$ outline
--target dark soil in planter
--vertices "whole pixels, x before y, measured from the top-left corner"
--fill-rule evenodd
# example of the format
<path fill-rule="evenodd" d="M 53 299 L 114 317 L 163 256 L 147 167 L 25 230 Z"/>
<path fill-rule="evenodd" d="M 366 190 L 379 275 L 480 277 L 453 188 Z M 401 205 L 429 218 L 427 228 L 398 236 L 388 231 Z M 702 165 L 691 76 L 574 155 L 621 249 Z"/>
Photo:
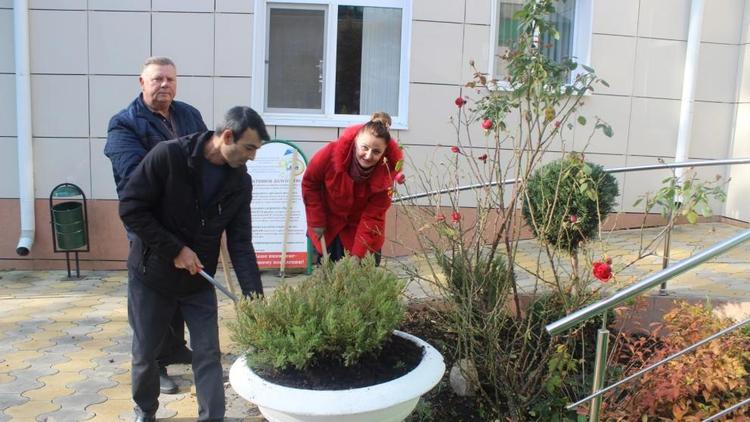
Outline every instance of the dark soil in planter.
<path fill-rule="evenodd" d="M 284 370 L 266 369 L 257 369 L 258 374 L 263 378 L 280 385 L 296 388 L 315 390 L 340 390 L 370 386 L 386 382 L 401 377 L 416 367 L 421 360 L 423 349 L 412 342 L 401 337 L 393 335 L 380 352 L 374 356 L 364 357 L 358 364 L 347 367 L 340 361 L 324 360 L 304 371 L 290 368 Z"/>

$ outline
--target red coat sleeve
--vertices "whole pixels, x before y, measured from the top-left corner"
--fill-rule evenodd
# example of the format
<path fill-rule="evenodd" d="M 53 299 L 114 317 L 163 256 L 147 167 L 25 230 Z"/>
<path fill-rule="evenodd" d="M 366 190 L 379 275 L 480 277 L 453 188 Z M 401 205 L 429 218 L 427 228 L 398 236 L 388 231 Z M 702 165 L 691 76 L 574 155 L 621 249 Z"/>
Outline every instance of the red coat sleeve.
<path fill-rule="evenodd" d="M 385 217 L 387 212 L 391 205 L 391 197 L 387 191 L 380 191 L 371 196 L 358 224 L 353 246 L 350 252 L 353 256 L 364 257 L 367 252 L 373 253 L 379 251 L 383 246 L 385 239 Z"/>

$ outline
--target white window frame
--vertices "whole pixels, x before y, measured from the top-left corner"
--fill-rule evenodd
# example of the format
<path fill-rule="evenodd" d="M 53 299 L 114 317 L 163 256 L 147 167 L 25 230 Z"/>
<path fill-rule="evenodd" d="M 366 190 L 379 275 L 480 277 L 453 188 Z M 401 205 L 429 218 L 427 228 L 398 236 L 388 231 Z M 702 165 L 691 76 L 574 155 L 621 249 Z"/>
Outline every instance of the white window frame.
<path fill-rule="evenodd" d="M 365 121 L 367 116 L 335 114 L 335 103 L 337 31 L 337 12 L 340 5 L 351 6 L 398 8 L 402 10 L 400 71 L 399 80 L 399 114 L 393 117 L 392 129 L 407 129 L 409 93 L 409 75 L 412 11 L 412 0 L 255 0 L 253 42 L 252 88 L 251 106 L 262 114 L 266 124 L 282 126 L 342 127 Z M 266 95 L 266 62 L 268 5 L 278 6 L 289 5 L 327 6 L 326 16 L 327 20 L 324 53 L 325 58 L 323 83 L 324 91 L 323 104 L 324 114 L 271 112 L 265 111 Z"/>
<path fill-rule="evenodd" d="M 572 37 L 572 55 L 576 59 L 579 66 L 571 73 L 571 80 L 575 80 L 577 75 L 585 72 L 580 65 L 590 66 L 591 58 L 591 46 L 593 35 L 593 0 L 576 0 L 575 11 L 575 20 L 574 29 Z M 498 31 L 498 6 L 499 0 L 491 0 L 490 50 L 489 53 L 489 74 L 496 78 L 495 69 L 495 47 Z M 508 90 L 511 88 L 507 81 L 500 81 L 497 86 L 498 89 Z"/>

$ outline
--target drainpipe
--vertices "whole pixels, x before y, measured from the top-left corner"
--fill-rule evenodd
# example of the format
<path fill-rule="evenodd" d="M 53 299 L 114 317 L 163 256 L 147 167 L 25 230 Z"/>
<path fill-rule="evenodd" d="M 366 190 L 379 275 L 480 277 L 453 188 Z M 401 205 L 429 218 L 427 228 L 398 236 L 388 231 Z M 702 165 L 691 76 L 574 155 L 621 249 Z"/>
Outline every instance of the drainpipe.
<path fill-rule="evenodd" d="M 21 232 L 16 251 L 18 255 L 24 256 L 28 255 L 33 245 L 35 233 L 33 151 L 32 140 L 31 111 L 30 65 L 29 46 L 29 16 L 27 0 L 14 0 L 14 26 L 16 81 L 16 103 L 18 150 L 19 192 Z"/>
<path fill-rule="evenodd" d="M 704 4 L 703 0 L 692 0 L 688 35 L 686 56 L 684 70 L 678 138 L 675 155 L 675 162 L 687 161 L 691 139 L 691 133 L 693 118 L 693 112 L 694 94 L 697 78 L 698 63 L 701 37 Z M 677 177 L 681 176 L 684 170 L 680 167 L 676 172 Z"/>

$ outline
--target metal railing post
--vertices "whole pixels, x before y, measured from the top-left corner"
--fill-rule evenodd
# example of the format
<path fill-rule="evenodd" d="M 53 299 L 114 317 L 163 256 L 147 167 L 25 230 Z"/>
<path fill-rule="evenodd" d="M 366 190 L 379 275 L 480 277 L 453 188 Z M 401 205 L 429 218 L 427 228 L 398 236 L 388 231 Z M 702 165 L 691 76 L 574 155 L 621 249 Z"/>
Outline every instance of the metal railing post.
<path fill-rule="evenodd" d="M 600 328 L 597 333 L 597 338 L 594 374 L 592 393 L 598 392 L 604 384 L 606 373 L 609 335 L 609 331 L 604 328 Z M 590 412 L 590 422 L 599 422 L 601 409 L 602 397 L 598 396 L 592 400 Z"/>

